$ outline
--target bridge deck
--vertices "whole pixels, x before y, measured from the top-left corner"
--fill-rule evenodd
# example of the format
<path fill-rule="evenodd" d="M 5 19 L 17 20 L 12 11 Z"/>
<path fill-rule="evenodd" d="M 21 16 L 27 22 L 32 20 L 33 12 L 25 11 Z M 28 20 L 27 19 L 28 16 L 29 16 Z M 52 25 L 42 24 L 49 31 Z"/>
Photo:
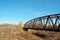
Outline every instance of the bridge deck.
<path fill-rule="evenodd" d="M 60 29 L 51 29 L 39 28 L 22 28 L 26 31 L 28 31 L 28 29 L 39 30 L 49 31 L 60 32 Z"/>

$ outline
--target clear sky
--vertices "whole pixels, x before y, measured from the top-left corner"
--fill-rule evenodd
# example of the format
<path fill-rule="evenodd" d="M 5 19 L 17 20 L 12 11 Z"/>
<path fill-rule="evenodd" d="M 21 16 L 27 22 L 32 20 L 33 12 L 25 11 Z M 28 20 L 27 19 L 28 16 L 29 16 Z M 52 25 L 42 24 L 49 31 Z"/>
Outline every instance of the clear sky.
<path fill-rule="evenodd" d="M 60 0 L 0 0 L 0 24 L 3 23 L 11 23 L 16 24 L 20 21 L 22 21 L 24 23 L 31 19 L 39 17 L 46 15 L 53 14 L 60 13 Z"/>

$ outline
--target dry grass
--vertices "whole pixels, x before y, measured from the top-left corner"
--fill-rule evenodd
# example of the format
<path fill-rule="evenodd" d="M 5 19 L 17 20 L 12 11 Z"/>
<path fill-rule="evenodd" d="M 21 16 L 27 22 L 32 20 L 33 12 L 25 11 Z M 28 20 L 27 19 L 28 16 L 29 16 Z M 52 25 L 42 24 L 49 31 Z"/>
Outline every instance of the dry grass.
<path fill-rule="evenodd" d="M 45 35 L 44 40 L 60 40 L 60 32 L 56 32 L 48 31 L 43 31 L 41 30 L 37 33 Z M 41 37 L 41 36 L 40 35 L 40 37 Z M 42 38 L 43 38 L 43 37 L 42 36 Z"/>
<path fill-rule="evenodd" d="M 32 33 L 29 32 L 31 31 L 27 32 L 23 31 L 22 28 L 17 26 L 18 25 L 5 24 L 4 25 L 0 25 L 0 40 L 60 40 L 60 32 L 55 32 L 43 31 L 39 31 L 40 36 L 39 37 L 37 36 Z M 42 35 L 41 34 L 47 35 L 44 37 L 45 38 L 41 37 Z"/>
<path fill-rule="evenodd" d="M 41 39 L 37 37 L 32 34 L 30 34 L 27 32 L 19 32 L 23 30 L 20 28 L 19 29 L 17 25 L 3 24 L 5 25 L 0 25 L 0 40 L 32 40 L 39 39 L 37 40 Z M 20 29 L 21 29 L 21 30 L 20 31 Z"/>

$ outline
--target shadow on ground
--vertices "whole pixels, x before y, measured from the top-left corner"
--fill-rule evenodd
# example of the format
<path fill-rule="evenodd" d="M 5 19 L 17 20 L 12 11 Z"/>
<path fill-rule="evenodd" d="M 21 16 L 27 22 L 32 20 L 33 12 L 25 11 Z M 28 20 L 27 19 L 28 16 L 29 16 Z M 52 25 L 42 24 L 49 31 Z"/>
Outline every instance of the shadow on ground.
<path fill-rule="evenodd" d="M 47 37 L 46 36 L 45 34 L 34 33 L 32 33 L 38 37 L 43 38 Z"/>

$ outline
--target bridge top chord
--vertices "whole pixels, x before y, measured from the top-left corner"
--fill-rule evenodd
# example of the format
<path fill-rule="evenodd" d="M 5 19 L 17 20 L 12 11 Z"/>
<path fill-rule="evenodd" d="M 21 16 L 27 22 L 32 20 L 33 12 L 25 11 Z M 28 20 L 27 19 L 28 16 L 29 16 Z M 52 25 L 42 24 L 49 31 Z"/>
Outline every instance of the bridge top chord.
<path fill-rule="evenodd" d="M 26 22 L 25 24 L 29 22 L 30 21 L 37 19 L 42 19 L 43 17 L 43 19 L 48 17 L 52 17 L 52 18 L 56 17 L 60 17 L 60 13 L 56 14 L 53 14 L 40 17 L 32 19 Z"/>

